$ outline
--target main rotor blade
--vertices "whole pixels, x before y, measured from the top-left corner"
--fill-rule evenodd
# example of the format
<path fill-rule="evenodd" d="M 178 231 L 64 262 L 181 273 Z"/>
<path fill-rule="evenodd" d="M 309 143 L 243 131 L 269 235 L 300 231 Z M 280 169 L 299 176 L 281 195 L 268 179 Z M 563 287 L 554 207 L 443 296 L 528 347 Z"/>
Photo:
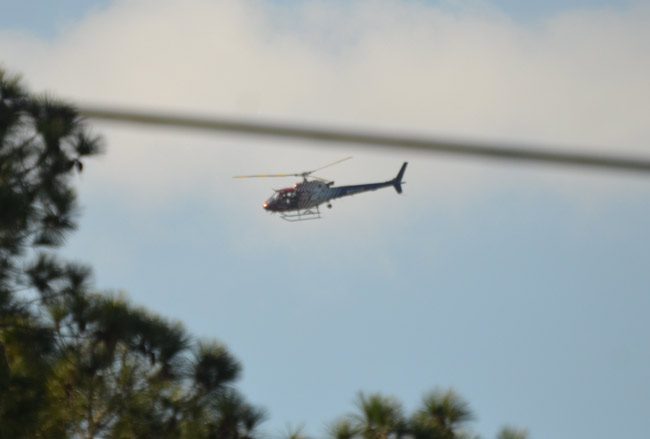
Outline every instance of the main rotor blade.
<path fill-rule="evenodd" d="M 350 156 L 339 160 L 326 165 L 308 172 L 310 174 L 315 172 L 326 168 L 337 164 L 347 160 L 352 159 L 352 156 Z"/>
<path fill-rule="evenodd" d="M 467 142 L 457 139 L 431 138 L 340 129 L 330 129 L 287 124 L 256 122 L 247 120 L 188 116 L 101 107 L 84 106 L 79 108 L 80 114 L 86 117 L 105 121 L 122 122 L 154 126 L 163 126 L 234 133 L 245 135 L 253 135 L 279 138 L 308 140 L 335 143 L 355 144 L 378 148 L 401 148 L 406 150 L 501 160 L 508 160 L 513 162 L 550 164 L 601 169 L 650 173 L 650 157 L 637 157 L 611 154 L 593 151 L 564 150 L 547 148 L 531 148 L 513 145 L 473 142 Z"/>
<path fill-rule="evenodd" d="M 301 174 L 260 174 L 256 175 L 235 176 L 233 178 L 241 179 L 246 178 L 267 178 L 280 177 L 284 177 L 301 176 Z"/>

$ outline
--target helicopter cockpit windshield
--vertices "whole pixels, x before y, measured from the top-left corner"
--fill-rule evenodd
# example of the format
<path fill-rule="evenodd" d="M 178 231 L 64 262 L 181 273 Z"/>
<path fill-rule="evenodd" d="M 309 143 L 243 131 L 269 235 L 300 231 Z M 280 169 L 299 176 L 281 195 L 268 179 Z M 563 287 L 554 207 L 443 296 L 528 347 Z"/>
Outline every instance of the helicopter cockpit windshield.
<path fill-rule="evenodd" d="M 265 209 L 274 211 L 287 210 L 295 209 L 297 205 L 296 188 L 288 188 L 286 189 L 277 190 L 274 195 L 267 200 L 263 205 Z"/>

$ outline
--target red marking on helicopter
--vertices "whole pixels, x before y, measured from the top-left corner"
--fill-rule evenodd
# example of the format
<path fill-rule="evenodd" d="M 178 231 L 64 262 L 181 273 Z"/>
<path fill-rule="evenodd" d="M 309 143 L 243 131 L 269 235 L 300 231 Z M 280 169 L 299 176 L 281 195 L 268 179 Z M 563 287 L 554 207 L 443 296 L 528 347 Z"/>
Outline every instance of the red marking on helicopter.
<path fill-rule="evenodd" d="M 320 218 L 319 205 L 327 203 L 327 208 L 331 208 L 331 200 L 364 192 L 372 191 L 387 187 L 393 187 L 397 193 L 402 193 L 402 180 L 408 162 L 404 162 L 396 177 L 384 182 L 372 183 L 334 187 L 332 182 L 312 175 L 314 172 L 352 158 L 348 157 L 311 171 L 291 174 L 267 174 L 243 176 L 238 176 L 233 178 L 256 178 L 296 176 L 304 178 L 302 182 L 296 183 L 293 187 L 276 190 L 273 196 L 263 203 L 263 209 L 275 213 L 279 213 L 282 219 L 289 221 L 298 221 L 316 219 Z"/>

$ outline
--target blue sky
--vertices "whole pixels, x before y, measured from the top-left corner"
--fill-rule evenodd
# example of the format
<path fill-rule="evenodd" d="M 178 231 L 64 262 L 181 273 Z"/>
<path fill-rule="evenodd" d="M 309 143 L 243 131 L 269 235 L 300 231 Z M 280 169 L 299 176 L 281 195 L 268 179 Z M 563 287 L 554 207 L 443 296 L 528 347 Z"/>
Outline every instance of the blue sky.
<path fill-rule="evenodd" d="M 534 438 L 579 438 L 646 437 L 650 429 L 650 347 L 646 336 L 650 331 L 650 231 L 648 227 L 650 183 L 646 177 L 438 158 L 409 153 L 326 148 L 307 145 L 98 125 L 108 142 L 106 155 L 90 164 L 79 182 L 83 209 L 79 232 L 70 240 L 65 254 L 93 265 L 98 288 L 126 292 L 132 300 L 182 321 L 194 333 L 223 340 L 245 365 L 241 387 L 251 400 L 267 407 L 272 418 L 264 427 L 271 436 L 280 434 L 290 422 L 321 438 L 324 424 L 351 410 L 356 391 L 379 391 L 397 396 L 411 409 L 427 389 L 453 387 L 469 400 L 478 417 L 471 427 L 488 439 L 505 423 L 528 428 Z M 649 154 L 647 75 L 650 71 L 647 25 L 648 8 L 641 3 L 593 1 L 545 2 L 544 7 L 527 2 L 480 2 L 454 11 L 414 2 L 376 2 L 371 12 L 359 3 L 334 7 L 304 2 L 291 13 L 303 19 L 300 29 L 275 28 L 287 6 L 217 6 L 197 0 L 181 8 L 176 1 L 141 2 L 66 2 L 54 10 L 49 2 L 24 2 L 39 13 L 31 19 L 24 6 L 10 5 L 0 20 L 0 49 L 5 67 L 23 72 L 30 86 L 82 101 L 122 103 L 202 112 L 408 130 L 634 151 Z M 274 186 L 293 182 L 232 181 L 231 174 L 306 170 L 351 154 L 356 158 L 324 174 L 340 183 L 383 180 L 394 175 L 402 161 L 409 160 L 404 196 L 387 190 L 342 200 L 320 221 L 290 225 L 262 211 L 261 204 Z"/>
<path fill-rule="evenodd" d="M 0 17 L 0 26 L 6 29 L 16 29 L 23 30 L 45 37 L 52 37 L 84 17 L 87 13 L 101 10 L 111 4 L 111 0 L 62 0 L 55 2 L 51 2 L 40 0 L 27 0 L 18 2 L 7 0 L 2 0 L 3 13 Z M 516 0 L 486 0 L 482 2 L 465 2 L 465 4 L 483 4 L 491 8 L 495 8 L 516 19 L 535 20 L 546 19 L 560 12 L 574 9 L 611 8 L 624 7 L 634 3 L 629 0 L 550 0 L 542 2 L 524 2 Z M 457 7 L 463 3 L 446 0 L 424 2 L 451 7 Z M 277 0 L 276 3 L 290 6 L 301 0 Z"/>

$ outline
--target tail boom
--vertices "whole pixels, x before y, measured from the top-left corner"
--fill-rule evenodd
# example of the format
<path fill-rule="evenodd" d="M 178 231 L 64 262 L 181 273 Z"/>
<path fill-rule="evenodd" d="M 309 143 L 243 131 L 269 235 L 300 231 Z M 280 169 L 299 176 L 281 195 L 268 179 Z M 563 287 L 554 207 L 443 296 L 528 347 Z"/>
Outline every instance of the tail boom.
<path fill-rule="evenodd" d="M 346 186 L 336 187 L 332 188 L 328 198 L 330 199 L 334 199 L 352 195 L 364 192 L 372 191 L 387 187 L 394 187 L 397 193 L 402 193 L 402 181 L 408 162 L 404 162 L 397 175 L 394 179 L 380 183 L 374 183 Z"/>

